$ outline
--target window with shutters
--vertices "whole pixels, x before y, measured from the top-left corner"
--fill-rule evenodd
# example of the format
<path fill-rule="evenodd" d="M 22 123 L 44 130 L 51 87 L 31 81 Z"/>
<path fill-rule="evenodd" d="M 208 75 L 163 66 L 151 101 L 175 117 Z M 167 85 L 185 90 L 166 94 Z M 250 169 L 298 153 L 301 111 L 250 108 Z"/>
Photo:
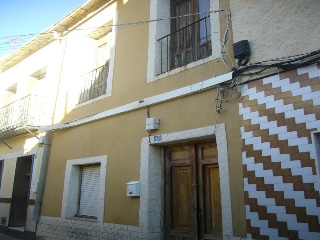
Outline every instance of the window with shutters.
<path fill-rule="evenodd" d="M 149 43 L 148 82 L 153 81 L 158 79 L 162 74 L 167 73 L 172 74 L 183 70 L 182 66 L 189 68 L 199 65 L 201 59 L 213 60 L 221 56 L 220 35 L 220 21 L 219 14 L 211 13 L 219 8 L 219 1 L 201 0 L 151 0 L 150 11 L 150 19 L 172 19 L 169 21 L 155 21 L 151 23 L 149 29 Z"/>
<path fill-rule="evenodd" d="M 98 215 L 98 204 L 99 206 L 98 198 L 99 194 L 100 164 L 98 165 L 92 165 L 80 166 L 80 179 L 81 177 L 80 184 L 79 197 L 78 212 L 77 217 L 85 217 L 92 218 L 96 219 Z"/>
<path fill-rule="evenodd" d="M 96 220 L 101 222 L 103 221 L 104 207 L 104 198 L 105 188 L 106 170 L 107 156 L 98 156 L 94 157 L 81 159 L 68 160 L 67 163 L 65 175 L 65 179 L 61 215 L 66 218 L 80 218 Z"/>

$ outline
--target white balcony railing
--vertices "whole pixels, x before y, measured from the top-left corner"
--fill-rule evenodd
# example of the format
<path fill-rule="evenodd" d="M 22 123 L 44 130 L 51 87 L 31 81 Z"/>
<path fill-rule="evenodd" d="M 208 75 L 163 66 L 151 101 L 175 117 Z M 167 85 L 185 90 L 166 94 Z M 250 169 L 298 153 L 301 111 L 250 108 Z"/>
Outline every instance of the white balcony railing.
<path fill-rule="evenodd" d="M 93 99 L 103 95 L 106 94 L 107 86 L 107 82 L 109 67 L 109 62 L 106 63 L 106 64 L 91 71 L 83 75 L 81 79 L 81 89 L 78 103 L 82 103 Z"/>
<path fill-rule="evenodd" d="M 32 95 L 28 95 L 9 104 L 1 108 L 0 109 L 0 139 L 4 137 L 2 136 L 11 132 L 13 133 L 21 128 L 26 128 L 34 129 L 40 126 L 46 125 L 51 123 L 53 115 L 52 109 L 52 105 L 50 103 L 50 99 L 47 97 Z"/>

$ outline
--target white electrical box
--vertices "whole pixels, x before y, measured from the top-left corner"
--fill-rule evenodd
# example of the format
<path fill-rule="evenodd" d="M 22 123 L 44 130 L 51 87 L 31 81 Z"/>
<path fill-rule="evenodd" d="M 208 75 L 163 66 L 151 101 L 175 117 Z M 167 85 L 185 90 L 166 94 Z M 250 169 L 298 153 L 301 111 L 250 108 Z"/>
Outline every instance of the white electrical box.
<path fill-rule="evenodd" d="M 38 144 L 44 144 L 44 136 L 40 136 L 38 142 Z"/>
<path fill-rule="evenodd" d="M 129 196 L 133 197 L 140 196 L 140 181 L 132 181 L 128 183 L 127 184 L 127 188 L 126 195 Z"/>
<path fill-rule="evenodd" d="M 146 130 L 149 131 L 158 130 L 159 128 L 160 123 L 160 119 L 156 118 L 147 118 L 146 121 Z"/>
<path fill-rule="evenodd" d="M 38 189 L 38 182 L 34 183 L 32 183 L 31 186 L 31 192 L 32 192 L 36 193 Z"/>

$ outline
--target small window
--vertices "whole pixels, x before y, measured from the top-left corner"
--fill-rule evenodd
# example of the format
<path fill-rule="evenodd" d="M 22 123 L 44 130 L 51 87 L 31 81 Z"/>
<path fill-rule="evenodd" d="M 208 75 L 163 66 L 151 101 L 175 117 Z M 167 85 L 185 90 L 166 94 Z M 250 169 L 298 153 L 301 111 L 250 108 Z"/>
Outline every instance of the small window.
<path fill-rule="evenodd" d="M 41 80 L 45 78 L 46 77 L 46 73 L 42 73 L 44 74 L 39 75 L 38 80 Z"/>
<path fill-rule="evenodd" d="M 16 94 L 17 90 L 17 83 L 14 84 L 6 89 L 7 91 L 12 93 L 15 94 Z"/>
<path fill-rule="evenodd" d="M 68 160 L 66 167 L 61 215 L 65 218 L 72 218 L 79 217 L 89 219 L 93 219 L 102 222 L 104 214 L 104 206 L 105 188 L 106 172 L 107 156 L 96 156 L 98 157 L 93 157 L 81 159 Z"/>
<path fill-rule="evenodd" d="M 46 78 L 47 67 L 44 67 L 40 69 L 32 74 L 31 73 L 31 77 L 38 80 L 42 80 Z"/>

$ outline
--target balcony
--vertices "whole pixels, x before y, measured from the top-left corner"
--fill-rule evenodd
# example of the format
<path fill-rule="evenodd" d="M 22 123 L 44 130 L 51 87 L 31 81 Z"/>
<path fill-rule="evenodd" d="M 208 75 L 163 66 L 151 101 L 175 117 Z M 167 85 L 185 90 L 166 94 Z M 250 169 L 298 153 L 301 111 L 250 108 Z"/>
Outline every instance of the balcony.
<path fill-rule="evenodd" d="M 82 84 L 78 104 L 82 103 L 93 99 L 103 95 L 106 94 L 107 86 L 107 82 L 109 67 L 109 62 L 104 65 L 93 70 L 83 75 L 81 80 Z"/>
<path fill-rule="evenodd" d="M 160 74 L 164 73 L 179 67 L 184 66 L 195 61 L 208 57 L 212 54 L 211 37 L 211 32 L 210 15 L 200 19 L 169 34 L 157 40 L 159 41 L 160 47 Z"/>
<path fill-rule="evenodd" d="M 0 140 L 4 140 L 13 137 L 36 131 L 39 126 L 50 124 L 52 120 L 53 114 L 52 110 L 52 105 L 49 98 L 47 97 L 33 95 L 29 95 L 0 108 Z"/>

